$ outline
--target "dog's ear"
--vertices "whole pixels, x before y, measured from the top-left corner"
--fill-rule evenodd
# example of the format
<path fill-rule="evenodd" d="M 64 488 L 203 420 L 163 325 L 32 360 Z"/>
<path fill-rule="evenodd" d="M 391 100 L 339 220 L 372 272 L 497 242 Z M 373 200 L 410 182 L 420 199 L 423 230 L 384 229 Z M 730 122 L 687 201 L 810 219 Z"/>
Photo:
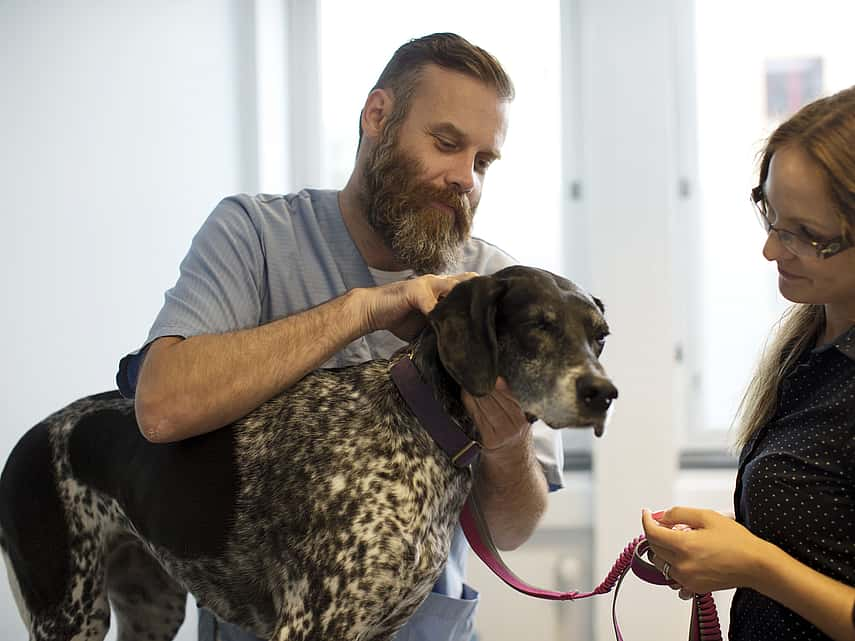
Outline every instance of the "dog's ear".
<path fill-rule="evenodd" d="M 439 357 L 444 367 L 459 385 L 475 396 L 483 396 L 494 389 L 498 373 L 498 358 L 495 325 L 496 310 L 499 298 L 508 287 L 505 282 L 490 276 L 482 276 L 473 278 L 456 285 L 429 315 L 429 321 L 436 334 Z"/>

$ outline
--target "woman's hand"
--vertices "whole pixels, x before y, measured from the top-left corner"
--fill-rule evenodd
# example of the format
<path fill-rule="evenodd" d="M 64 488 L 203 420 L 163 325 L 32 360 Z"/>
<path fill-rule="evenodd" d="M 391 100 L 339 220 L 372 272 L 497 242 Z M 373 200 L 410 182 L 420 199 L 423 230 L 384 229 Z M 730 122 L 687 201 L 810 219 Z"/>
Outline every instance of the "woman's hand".
<path fill-rule="evenodd" d="M 755 536 L 731 518 L 711 510 L 680 507 L 675 507 L 656 514 L 656 518 L 647 510 L 642 510 L 642 525 L 653 554 L 652 561 L 661 572 L 665 564 L 669 564 L 667 573 L 674 583 L 671 587 L 679 588 L 681 598 L 691 598 L 692 594 L 738 587 L 754 587 L 757 575 L 761 571 L 761 561 L 772 545 Z"/>

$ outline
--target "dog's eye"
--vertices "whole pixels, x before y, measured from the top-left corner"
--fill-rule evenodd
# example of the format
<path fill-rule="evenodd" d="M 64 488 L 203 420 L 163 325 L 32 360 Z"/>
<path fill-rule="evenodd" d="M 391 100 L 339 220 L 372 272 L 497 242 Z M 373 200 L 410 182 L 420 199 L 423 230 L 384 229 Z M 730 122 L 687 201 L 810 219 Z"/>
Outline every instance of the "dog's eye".
<path fill-rule="evenodd" d="M 595 336 L 594 340 L 596 344 L 601 351 L 603 349 L 609 332 L 602 332 Z"/>
<path fill-rule="evenodd" d="M 545 331 L 552 331 L 556 328 L 555 322 L 545 317 L 541 317 L 530 320 L 524 324 L 535 329 L 539 329 Z"/>

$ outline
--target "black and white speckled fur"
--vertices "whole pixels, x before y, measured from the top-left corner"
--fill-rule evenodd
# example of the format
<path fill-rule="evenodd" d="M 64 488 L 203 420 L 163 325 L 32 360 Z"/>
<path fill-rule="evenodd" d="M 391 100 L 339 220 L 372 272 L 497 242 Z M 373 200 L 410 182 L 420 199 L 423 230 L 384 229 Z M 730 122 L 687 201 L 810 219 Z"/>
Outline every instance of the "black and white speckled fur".
<path fill-rule="evenodd" d="M 156 445 L 144 441 L 136 427 L 132 402 L 110 393 L 82 399 L 47 418 L 23 437 L 7 462 L 0 483 L 0 541 L 20 612 L 33 641 L 99 641 L 110 627 L 108 597 L 118 617 L 118 641 L 172 639 L 182 622 L 187 591 L 220 617 L 264 637 L 284 641 L 389 639 L 426 597 L 444 565 L 459 512 L 470 490 L 470 472 L 455 468 L 405 406 L 389 375 L 391 361 L 380 360 L 342 369 L 317 371 L 231 426 L 179 443 Z M 537 269 L 514 267 L 458 285 L 430 316 L 430 326 L 413 345 L 413 361 L 446 409 L 471 436 L 476 436 L 458 398 L 461 385 L 475 394 L 487 393 L 498 374 L 505 377 L 524 409 L 555 427 L 593 424 L 600 433 L 607 404 L 616 393 L 597 360 L 606 330 L 599 303 L 567 281 Z"/>

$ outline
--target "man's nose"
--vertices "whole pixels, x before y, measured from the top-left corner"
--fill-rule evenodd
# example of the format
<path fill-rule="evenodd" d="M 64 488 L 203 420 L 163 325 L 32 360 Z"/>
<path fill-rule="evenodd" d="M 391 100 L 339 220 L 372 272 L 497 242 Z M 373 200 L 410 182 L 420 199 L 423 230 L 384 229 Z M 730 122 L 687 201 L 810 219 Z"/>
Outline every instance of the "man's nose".
<path fill-rule="evenodd" d="M 473 191 L 477 182 L 477 178 L 474 166 L 474 158 L 462 157 L 449 168 L 446 177 L 446 184 L 460 194 L 467 194 Z"/>

